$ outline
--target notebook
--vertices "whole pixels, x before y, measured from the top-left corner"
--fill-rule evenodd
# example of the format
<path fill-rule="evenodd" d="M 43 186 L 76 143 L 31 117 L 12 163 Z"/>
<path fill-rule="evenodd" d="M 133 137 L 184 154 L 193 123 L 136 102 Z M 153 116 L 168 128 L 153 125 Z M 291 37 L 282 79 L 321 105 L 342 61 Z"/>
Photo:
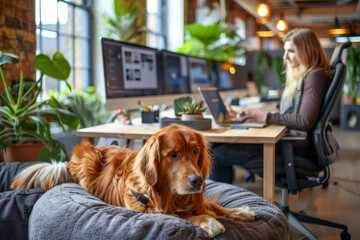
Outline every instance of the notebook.
<path fill-rule="evenodd" d="M 217 87 L 199 87 L 198 89 L 204 101 L 209 109 L 214 120 L 217 124 L 222 125 L 235 125 L 240 127 L 253 128 L 261 128 L 266 126 L 267 124 L 266 123 L 248 122 L 244 122 L 237 120 L 235 120 L 231 119 L 227 111 L 222 99 L 220 95 Z"/>

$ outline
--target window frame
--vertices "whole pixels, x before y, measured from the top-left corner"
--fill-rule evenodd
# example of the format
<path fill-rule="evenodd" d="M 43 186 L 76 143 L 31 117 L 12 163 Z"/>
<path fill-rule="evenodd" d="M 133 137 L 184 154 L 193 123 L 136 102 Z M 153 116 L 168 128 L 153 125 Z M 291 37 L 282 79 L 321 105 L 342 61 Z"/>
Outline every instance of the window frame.
<path fill-rule="evenodd" d="M 57 5 L 56 12 L 57 10 L 56 29 L 49 29 L 43 25 L 41 9 L 43 1 L 48 1 L 46 0 L 36 0 L 35 3 L 37 6 L 36 7 L 39 11 L 39 22 L 35 25 L 35 29 L 36 37 L 39 41 L 37 45 L 36 50 L 37 54 L 43 53 L 44 49 L 44 36 L 42 35 L 43 31 L 53 32 L 56 36 L 56 50 L 61 52 L 60 45 L 60 37 L 71 37 L 72 53 L 71 65 L 72 73 L 71 77 L 67 81 L 71 83 L 74 89 L 76 86 L 76 70 L 87 71 L 87 79 L 80 79 L 82 88 L 81 90 L 85 91 L 88 87 L 94 84 L 92 75 L 93 57 L 93 39 L 92 35 L 93 31 L 93 18 L 92 14 L 93 8 L 93 0 L 79 0 L 82 2 L 80 4 L 67 0 L 57 0 Z M 69 19 L 71 26 L 71 31 L 65 32 L 62 30 L 60 30 L 59 9 L 59 3 L 66 4 L 69 6 L 69 11 L 72 11 L 72 19 Z M 78 36 L 76 33 L 76 18 L 75 14 L 77 9 L 83 10 L 85 11 L 88 24 L 86 27 L 88 34 L 87 36 Z M 88 58 L 86 62 L 80 61 L 81 65 L 79 66 L 78 62 L 79 62 L 76 58 L 76 49 L 75 42 L 78 40 L 83 41 L 83 40 L 87 41 L 88 46 L 86 47 L 87 51 Z M 57 91 L 61 91 L 62 87 L 60 82 L 58 82 Z"/>

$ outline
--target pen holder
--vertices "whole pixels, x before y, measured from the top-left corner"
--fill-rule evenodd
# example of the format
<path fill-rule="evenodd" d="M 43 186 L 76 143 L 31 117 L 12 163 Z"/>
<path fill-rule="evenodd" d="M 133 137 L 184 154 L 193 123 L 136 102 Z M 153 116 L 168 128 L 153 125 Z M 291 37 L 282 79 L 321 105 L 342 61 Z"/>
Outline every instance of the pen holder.
<path fill-rule="evenodd" d="M 159 122 L 159 111 L 152 111 L 146 112 L 142 111 L 141 113 L 142 123 L 152 123 Z"/>

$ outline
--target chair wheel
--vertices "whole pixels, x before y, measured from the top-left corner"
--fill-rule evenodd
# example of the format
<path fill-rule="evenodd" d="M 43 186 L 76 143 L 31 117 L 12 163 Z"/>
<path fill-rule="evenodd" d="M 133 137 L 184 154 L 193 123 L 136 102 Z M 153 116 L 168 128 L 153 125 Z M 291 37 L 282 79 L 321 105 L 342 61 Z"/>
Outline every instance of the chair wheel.
<path fill-rule="evenodd" d="M 341 240 L 350 240 L 351 239 L 351 235 L 346 231 L 342 231 L 344 232 L 341 232 L 340 237 L 341 235 Z"/>
<path fill-rule="evenodd" d="M 245 181 L 248 182 L 254 182 L 255 180 L 255 175 L 254 174 L 250 172 L 246 172 L 245 177 Z"/>
<path fill-rule="evenodd" d="M 323 190 L 324 189 L 328 187 L 329 183 L 327 180 L 326 183 L 325 181 L 322 185 Z"/>

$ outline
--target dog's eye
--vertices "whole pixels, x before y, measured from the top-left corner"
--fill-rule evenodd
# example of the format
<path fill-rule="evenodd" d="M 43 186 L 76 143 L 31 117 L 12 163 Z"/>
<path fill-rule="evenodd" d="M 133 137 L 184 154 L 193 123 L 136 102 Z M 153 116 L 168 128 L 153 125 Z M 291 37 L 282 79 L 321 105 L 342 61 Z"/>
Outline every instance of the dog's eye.
<path fill-rule="evenodd" d="M 193 153 L 195 156 L 197 155 L 199 151 L 196 149 L 195 150 L 194 148 Z"/>
<path fill-rule="evenodd" d="M 177 159 L 178 158 L 178 154 L 175 152 L 171 152 L 169 155 L 170 158 L 173 159 Z"/>

